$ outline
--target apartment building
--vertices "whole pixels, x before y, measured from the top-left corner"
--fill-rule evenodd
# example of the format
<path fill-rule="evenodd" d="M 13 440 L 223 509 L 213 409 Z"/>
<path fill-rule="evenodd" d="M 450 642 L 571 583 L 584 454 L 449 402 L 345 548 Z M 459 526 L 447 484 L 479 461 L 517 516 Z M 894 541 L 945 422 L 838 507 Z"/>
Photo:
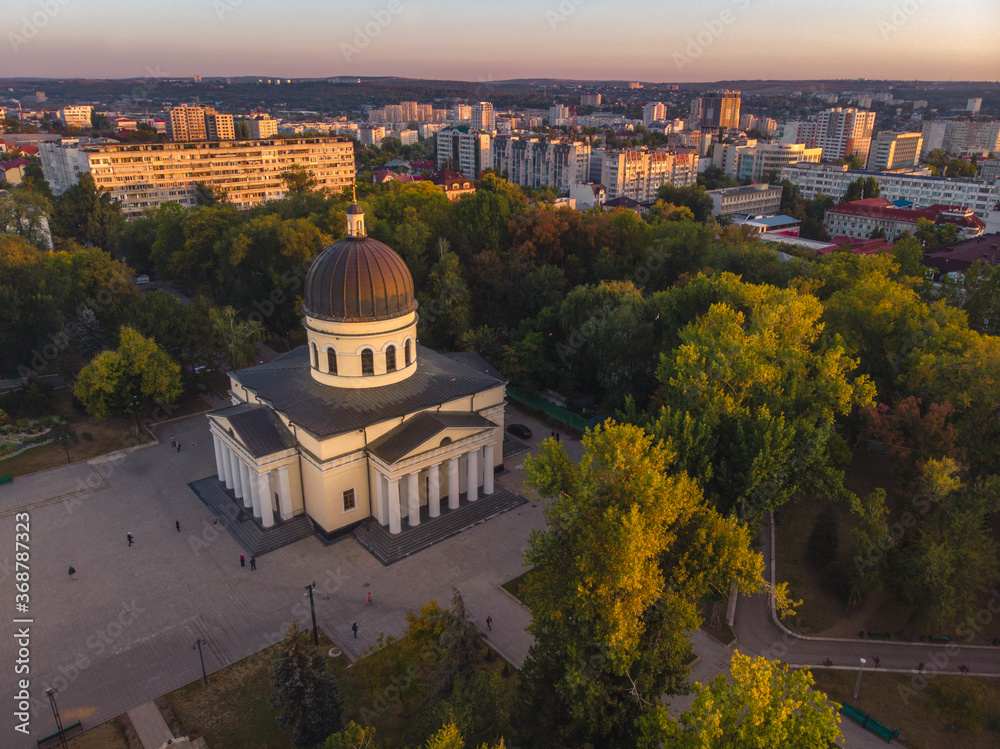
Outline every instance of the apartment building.
<path fill-rule="evenodd" d="M 558 127 L 565 126 L 569 123 L 570 113 L 569 107 L 558 104 L 549 108 L 549 124 L 553 127 Z"/>
<path fill-rule="evenodd" d="M 509 135 L 499 135 L 492 140 L 492 166 L 502 173 L 506 173 L 510 182 L 526 187 L 539 188 L 548 186 L 567 193 L 574 183 L 587 182 L 591 152 L 591 145 L 580 142 L 551 142 L 535 138 L 525 138 Z"/>
<path fill-rule="evenodd" d="M 700 97 L 700 104 L 698 108 L 699 124 L 700 128 L 717 130 L 722 129 L 738 129 L 740 118 L 741 92 L 725 90 L 707 92 Z"/>
<path fill-rule="evenodd" d="M 926 169 L 891 173 L 862 170 L 848 170 L 847 165 L 839 164 L 800 164 L 790 165 L 782 170 L 781 178 L 790 180 L 800 191 L 804 198 L 811 199 L 821 192 L 840 202 L 846 194 L 849 184 L 859 178 L 875 177 L 880 186 L 881 196 L 891 201 L 907 201 L 918 207 L 925 207 L 943 204 L 969 207 L 980 218 L 986 220 L 1000 202 L 1000 180 L 990 183 L 980 180 L 934 177 L 929 175 Z"/>
<path fill-rule="evenodd" d="M 76 105 L 62 108 L 58 112 L 59 119 L 67 126 L 71 126 L 79 128 L 90 128 L 92 123 L 92 117 L 93 107 L 89 105 Z"/>
<path fill-rule="evenodd" d="M 960 238 L 964 240 L 983 235 L 986 225 L 968 207 L 938 204 L 915 210 L 898 208 L 886 198 L 880 197 L 852 201 L 827 210 L 823 221 L 831 236 L 844 236 L 852 238 L 869 238 L 876 229 L 883 231 L 887 240 L 894 241 L 905 232 L 914 233 L 921 219 L 930 221 L 937 225 L 952 224 L 958 228 Z"/>
<path fill-rule="evenodd" d="M 738 214 L 747 215 L 764 216 L 776 214 L 780 210 L 783 188 L 779 185 L 770 185 L 766 183 L 760 183 L 751 185 L 707 191 L 713 202 L 713 214 L 718 216 Z"/>
<path fill-rule="evenodd" d="M 82 145 L 90 143 L 90 139 L 63 138 L 62 140 L 38 142 L 38 153 L 44 177 L 48 183 L 54 195 L 60 195 L 78 182 L 80 174 L 89 171 L 89 162 L 81 149 Z"/>
<path fill-rule="evenodd" d="M 213 110 L 205 112 L 205 126 L 208 140 L 231 140 L 235 139 L 235 128 L 233 115 L 218 113 Z"/>
<path fill-rule="evenodd" d="M 660 101 L 646 103 L 643 109 L 643 125 L 648 128 L 652 123 L 664 121 L 667 115 L 666 106 Z"/>
<path fill-rule="evenodd" d="M 580 98 L 580 104 L 583 106 L 600 106 L 602 102 L 602 95 L 598 93 L 596 94 L 582 94 Z"/>
<path fill-rule="evenodd" d="M 993 152 L 1000 151 L 1000 122 L 996 121 L 977 122 L 964 120 L 930 120 L 923 123 L 921 135 L 923 139 L 922 154 L 924 156 L 933 150 L 940 149 L 948 153 L 958 154 L 964 151 L 977 152 Z"/>
<path fill-rule="evenodd" d="M 135 217 L 166 202 L 177 202 L 187 207 L 195 205 L 196 184 L 201 183 L 225 192 L 229 201 L 237 207 L 247 208 L 269 200 L 283 198 L 287 188 L 280 175 L 294 165 L 305 166 L 317 180 L 319 188 L 338 191 L 352 184 L 355 178 L 354 146 L 346 139 L 326 137 L 309 137 L 282 140 L 177 142 L 144 144 L 90 145 L 64 141 L 59 157 L 70 169 L 64 167 L 63 182 L 67 181 L 71 170 L 74 149 L 79 172 L 89 171 L 99 189 L 107 190 L 120 203 L 125 217 Z M 50 156 L 42 159 L 43 173 L 50 184 L 56 179 L 54 158 Z"/>
<path fill-rule="evenodd" d="M 868 158 L 871 141 L 871 136 L 876 113 L 857 109 L 836 107 L 824 111 L 807 121 L 794 121 L 786 123 L 783 139 L 783 143 L 802 143 L 811 148 L 818 147 L 823 149 L 823 157 L 829 160 L 840 160 L 856 154 L 865 162 Z"/>
<path fill-rule="evenodd" d="M 676 153 L 663 149 L 651 150 L 644 148 L 603 150 L 601 160 L 601 184 L 605 187 L 608 202 L 624 196 L 641 203 L 653 203 L 657 198 L 657 191 L 662 185 L 688 186 L 696 183 L 699 157 L 694 153 Z"/>
<path fill-rule="evenodd" d="M 483 130 L 489 132 L 495 130 L 495 113 L 492 103 L 488 102 L 480 102 L 471 105 L 470 118 L 472 128 Z"/>
<path fill-rule="evenodd" d="M 903 168 L 910 168 L 919 165 L 922 142 L 922 135 L 918 133 L 903 133 L 891 131 L 884 131 L 879 133 L 871 143 L 867 165 L 867 170 L 886 171 Z"/>
<path fill-rule="evenodd" d="M 248 132 L 251 139 L 264 139 L 276 136 L 278 131 L 278 124 L 277 120 L 266 114 L 259 114 L 247 120 Z"/>
<path fill-rule="evenodd" d="M 713 154 L 713 164 L 724 170 L 726 174 L 741 179 L 758 180 L 769 174 L 778 175 L 784 167 L 797 163 L 820 163 L 822 156 L 822 148 L 807 148 L 804 144 L 760 143 L 750 139 L 745 144 L 733 144 L 717 145 Z"/>
<path fill-rule="evenodd" d="M 363 145 L 370 146 L 379 146 L 386 136 L 386 130 L 384 126 L 378 126 L 371 125 L 360 127 L 358 131 L 358 138 Z"/>
<path fill-rule="evenodd" d="M 207 140 L 207 130 L 205 118 L 205 108 L 197 105 L 180 105 L 171 108 L 167 113 L 166 119 L 167 135 L 172 141 L 198 141 Z"/>
<path fill-rule="evenodd" d="M 479 173 L 493 164 L 491 153 L 492 142 L 491 135 L 466 126 L 443 129 L 435 134 L 436 154 L 436 167 L 440 169 L 448 167 L 471 179 L 476 179 Z"/>

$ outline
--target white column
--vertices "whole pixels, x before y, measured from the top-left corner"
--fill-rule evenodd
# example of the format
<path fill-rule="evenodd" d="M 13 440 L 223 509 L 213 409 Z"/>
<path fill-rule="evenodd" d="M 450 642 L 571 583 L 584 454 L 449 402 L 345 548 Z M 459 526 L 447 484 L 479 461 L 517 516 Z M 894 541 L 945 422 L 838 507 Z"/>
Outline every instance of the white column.
<path fill-rule="evenodd" d="M 246 462 L 238 458 L 238 472 L 240 479 L 241 490 L 236 495 L 243 499 L 244 508 L 252 508 L 252 471 Z"/>
<path fill-rule="evenodd" d="M 419 526 L 420 520 L 419 506 L 420 508 L 419 496 L 418 471 L 413 471 L 407 475 L 408 522 L 411 527 Z"/>
<path fill-rule="evenodd" d="M 263 527 L 268 528 L 274 526 L 271 488 L 270 490 L 269 472 L 257 474 L 257 491 L 254 498 L 259 498 L 259 502 L 255 510 L 257 515 L 261 518 Z"/>
<path fill-rule="evenodd" d="M 235 451 L 230 449 L 230 460 L 232 465 L 233 477 L 233 490 L 236 497 L 242 499 L 245 495 L 245 473 L 240 469 L 243 465 L 243 461 Z"/>
<path fill-rule="evenodd" d="M 386 503 L 386 493 L 383 485 L 384 481 L 383 476 L 376 471 L 375 474 L 376 489 L 377 515 L 379 524 L 386 525 L 388 521 L 388 513 Z"/>
<path fill-rule="evenodd" d="M 399 491 L 399 479 L 390 479 L 388 482 L 389 519 L 390 533 L 397 534 L 401 532 L 401 513 Z"/>
<path fill-rule="evenodd" d="M 250 498 L 253 515 L 259 519 L 262 517 L 261 512 L 261 506 L 260 487 L 256 471 L 248 467 L 248 485 L 244 487 L 246 490 L 246 496 Z"/>
<path fill-rule="evenodd" d="M 279 499 L 279 506 L 280 516 L 282 520 L 287 520 L 291 518 L 293 514 L 291 503 L 291 493 L 288 466 L 277 469 L 277 484 Z"/>
<path fill-rule="evenodd" d="M 229 456 L 229 449 L 227 445 L 220 441 L 220 447 L 221 461 L 223 472 L 219 474 L 219 478 L 223 481 L 227 489 L 232 489 L 234 485 L 233 482 L 232 465 Z"/>
<path fill-rule="evenodd" d="M 440 464 L 433 464 L 428 469 L 428 497 L 429 517 L 434 518 L 440 516 L 440 479 L 439 470 Z"/>
<path fill-rule="evenodd" d="M 483 494 L 487 496 L 494 492 L 494 446 L 492 442 L 485 445 L 485 454 L 483 470 Z"/>
<path fill-rule="evenodd" d="M 224 480 L 225 471 L 222 456 L 222 444 L 220 439 L 216 434 L 212 434 L 217 470 L 217 475 L 220 480 Z"/>
<path fill-rule="evenodd" d="M 471 502 L 478 500 L 478 448 L 467 453 L 468 466 L 467 477 L 468 486 L 467 487 L 467 500 Z"/>
<path fill-rule="evenodd" d="M 449 470 L 449 499 L 448 503 L 449 509 L 457 509 L 459 506 L 460 486 L 459 465 L 459 456 L 449 458 L 448 472 Z"/>

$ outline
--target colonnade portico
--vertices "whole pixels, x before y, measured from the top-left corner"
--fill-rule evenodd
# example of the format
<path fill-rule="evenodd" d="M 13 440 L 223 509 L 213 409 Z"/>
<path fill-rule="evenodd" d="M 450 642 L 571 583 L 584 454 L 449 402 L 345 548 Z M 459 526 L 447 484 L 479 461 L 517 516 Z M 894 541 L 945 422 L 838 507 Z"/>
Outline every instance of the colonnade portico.
<path fill-rule="evenodd" d="M 253 459 L 234 447 L 213 431 L 213 437 L 218 477 L 252 515 L 258 519 L 265 529 L 274 526 L 276 509 L 282 521 L 293 517 L 290 476 L 288 465 L 262 470 Z"/>
<path fill-rule="evenodd" d="M 376 468 L 377 500 L 380 512 L 379 521 L 384 525 L 388 522 L 390 534 L 399 534 L 402 530 L 403 510 L 405 506 L 408 527 L 417 527 L 420 523 L 421 492 L 424 491 L 429 518 L 438 518 L 441 513 L 442 487 L 442 472 L 446 470 L 448 510 L 459 509 L 462 479 L 465 479 L 467 501 L 474 502 L 481 496 L 488 496 L 494 493 L 494 442 L 484 443 L 479 443 L 471 449 L 442 459 L 437 462 L 425 463 L 393 477 Z M 464 457 L 466 462 L 464 478 L 459 461 Z"/>

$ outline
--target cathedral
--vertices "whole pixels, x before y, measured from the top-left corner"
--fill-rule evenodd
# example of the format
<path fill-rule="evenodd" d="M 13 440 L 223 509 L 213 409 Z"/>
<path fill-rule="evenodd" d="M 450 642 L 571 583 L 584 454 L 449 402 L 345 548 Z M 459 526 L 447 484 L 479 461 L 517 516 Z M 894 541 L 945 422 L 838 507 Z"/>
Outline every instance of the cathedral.
<path fill-rule="evenodd" d="M 347 236 L 325 248 L 313 262 L 305 282 L 304 322 L 308 344 L 270 362 L 230 373 L 232 406 L 208 414 L 219 478 L 265 530 L 305 513 L 320 536 L 332 540 L 371 516 L 393 534 L 439 517 L 444 503 L 452 510 L 494 492 L 494 474 L 502 468 L 506 379 L 475 353 L 441 354 L 420 346 L 417 340 L 418 313 L 412 277 L 403 259 L 386 245 L 366 236 L 363 210 L 355 203 L 348 210 Z"/>

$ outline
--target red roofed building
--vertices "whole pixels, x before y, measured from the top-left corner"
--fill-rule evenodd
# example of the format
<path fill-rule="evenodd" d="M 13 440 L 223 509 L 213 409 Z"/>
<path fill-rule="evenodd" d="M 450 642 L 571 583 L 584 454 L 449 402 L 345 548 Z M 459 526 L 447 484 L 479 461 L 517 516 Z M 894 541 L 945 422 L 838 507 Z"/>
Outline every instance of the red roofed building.
<path fill-rule="evenodd" d="M 445 168 L 435 173 L 429 177 L 430 181 L 442 188 L 451 201 L 458 201 L 462 195 L 475 193 L 476 189 L 474 181 L 450 169 Z"/>
<path fill-rule="evenodd" d="M 935 269 L 939 274 L 956 273 L 964 273 L 976 260 L 980 261 L 985 265 L 1000 266 L 1000 234 L 989 234 L 966 240 L 925 254 L 922 261 L 925 266 Z"/>
<path fill-rule="evenodd" d="M 17 158 L 7 162 L 0 162 L 0 182 L 10 186 L 17 186 L 22 184 L 24 175 L 24 169 L 33 163 L 25 158 Z"/>
<path fill-rule="evenodd" d="M 395 173 L 387 169 L 380 169 L 374 174 L 373 181 L 376 185 L 391 181 L 396 181 L 406 183 L 421 181 L 422 178 L 408 175 Z"/>
<path fill-rule="evenodd" d="M 915 233 L 919 219 L 925 219 L 937 225 L 951 223 L 958 227 L 960 237 L 966 239 L 984 234 L 985 224 L 970 209 L 960 206 L 932 205 L 922 209 L 908 209 L 898 208 L 891 202 L 881 197 L 852 201 L 828 210 L 823 221 L 831 235 L 839 235 L 849 238 L 868 239 L 876 229 L 882 229 L 887 240 L 895 240 L 904 232 Z"/>

